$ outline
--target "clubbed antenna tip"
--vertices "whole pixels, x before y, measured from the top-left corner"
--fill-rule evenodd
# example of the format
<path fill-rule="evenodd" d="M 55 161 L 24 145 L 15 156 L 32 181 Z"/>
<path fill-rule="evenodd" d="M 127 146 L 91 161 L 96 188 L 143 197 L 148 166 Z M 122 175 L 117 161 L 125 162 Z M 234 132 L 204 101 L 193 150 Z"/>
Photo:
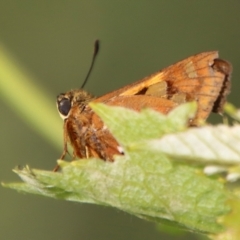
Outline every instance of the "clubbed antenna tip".
<path fill-rule="evenodd" d="M 96 58 L 97 55 L 99 51 L 99 47 L 100 43 L 99 45 L 99 40 L 96 40 L 94 44 L 94 51 L 91 64 L 86 77 L 81 87 L 81 89 L 85 87 L 83 86 L 85 86 L 90 75 L 92 71 Z"/>

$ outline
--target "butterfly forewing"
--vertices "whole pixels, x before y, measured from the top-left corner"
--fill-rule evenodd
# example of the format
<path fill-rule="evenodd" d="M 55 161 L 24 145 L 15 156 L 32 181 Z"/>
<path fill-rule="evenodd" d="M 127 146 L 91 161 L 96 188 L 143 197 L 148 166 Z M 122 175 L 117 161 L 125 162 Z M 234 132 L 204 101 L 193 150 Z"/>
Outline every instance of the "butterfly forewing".
<path fill-rule="evenodd" d="M 221 109 L 229 90 L 225 91 L 226 94 L 219 95 L 224 87 L 224 84 L 229 86 L 230 79 L 229 79 L 231 72 L 231 65 L 227 62 L 223 60 L 218 60 L 218 54 L 215 50 L 211 52 L 206 52 L 195 55 L 181 61 L 135 83 L 129 85 L 105 95 L 95 100 L 98 102 L 104 102 L 113 105 L 115 104 L 119 106 L 123 102 L 122 106 L 132 108 L 137 110 L 142 107 L 151 107 L 156 109 L 155 105 L 158 105 L 157 109 L 161 112 L 166 113 L 165 103 L 161 109 L 161 100 L 150 98 L 142 98 L 143 103 L 138 101 L 140 108 L 136 107 L 135 104 L 128 102 L 128 99 L 134 100 L 136 98 L 128 98 L 123 100 L 122 96 L 145 95 L 149 95 L 167 99 L 176 104 L 170 103 L 166 105 L 176 106 L 184 102 L 194 101 L 198 101 L 198 110 L 196 115 L 192 122 L 192 125 L 196 125 L 206 119 L 212 110 L 217 99 L 222 100 L 214 107 L 219 110 L 214 112 L 221 112 Z M 220 67 L 216 67 L 215 61 L 221 61 L 222 65 L 224 65 L 225 73 Z M 151 104 L 155 102 L 154 106 Z"/>

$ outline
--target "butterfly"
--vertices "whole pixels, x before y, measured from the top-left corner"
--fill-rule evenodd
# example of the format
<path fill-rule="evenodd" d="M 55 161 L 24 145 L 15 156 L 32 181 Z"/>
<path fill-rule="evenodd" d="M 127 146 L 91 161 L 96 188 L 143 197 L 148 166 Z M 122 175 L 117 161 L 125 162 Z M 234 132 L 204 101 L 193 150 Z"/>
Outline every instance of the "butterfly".
<path fill-rule="evenodd" d="M 73 158 L 86 158 L 93 157 L 100 158 L 107 161 L 113 161 L 113 156 L 117 154 L 124 154 L 118 143 L 103 123 L 101 119 L 96 115 L 89 105 L 90 102 L 98 102 L 113 106 L 120 106 L 139 111 L 144 108 L 151 108 L 161 113 L 166 114 L 179 105 L 185 102 L 196 101 L 198 108 L 195 116 L 188 124 L 196 126 L 207 118 L 211 112 L 221 113 L 227 96 L 230 92 L 231 83 L 230 80 L 232 69 L 231 64 L 224 60 L 219 59 L 218 51 L 203 52 L 189 57 L 153 74 L 135 82 L 97 98 L 81 88 L 76 90 L 72 90 L 58 95 L 57 100 L 57 107 L 60 115 L 64 121 L 64 150 L 61 159 L 63 159 L 67 152 L 67 144 L 70 143 L 73 148 Z M 99 48 L 98 40 L 95 44 L 95 51 L 92 64 L 90 70 L 92 69 L 93 63 Z"/>

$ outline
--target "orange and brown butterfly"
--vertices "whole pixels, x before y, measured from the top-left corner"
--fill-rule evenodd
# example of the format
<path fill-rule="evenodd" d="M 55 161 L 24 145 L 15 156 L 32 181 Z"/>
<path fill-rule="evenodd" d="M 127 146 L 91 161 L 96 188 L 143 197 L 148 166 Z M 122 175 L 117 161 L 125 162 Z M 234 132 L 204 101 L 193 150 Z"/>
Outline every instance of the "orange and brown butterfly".
<path fill-rule="evenodd" d="M 59 113 L 64 120 L 64 150 L 61 159 L 66 155 L 68 142 L 73 146 L 73 158 L 83 158 L 96 157 L 108 161 L 113 161 L 113 156 L 117 154 L 123 154 L 117 142 L 98 116 L 92 110 L 89 105 L 90 102 L 99 102 L 113 106 L 120 106 L 139 111 L 144 108 L 151 108 L 159 112 L 166 114 L 177 106 L 185 102 L 196 101 L 198 105 L 197 113 L 190 123 L 190 125 L 196 126 L 207 118 L 211 112 L 221 113 L 223 105 L 230 90 L 230 77 L 232 69 L 230 63 L 224 60 L 219 59 L 217 50 L 209 52 L 204 52 L 187 58 L 149 76 L 145 78 L 102 96 L 97 98 L 82 89 L 73 90 L 60 94 L 57 98 L 57 105 Z M 99 42 L 96 41 L 92 64 L 88 73 L 87 78 L 91 70 L 99 48 Z M 59 169 L 56 166 L 55 170 Z"/>

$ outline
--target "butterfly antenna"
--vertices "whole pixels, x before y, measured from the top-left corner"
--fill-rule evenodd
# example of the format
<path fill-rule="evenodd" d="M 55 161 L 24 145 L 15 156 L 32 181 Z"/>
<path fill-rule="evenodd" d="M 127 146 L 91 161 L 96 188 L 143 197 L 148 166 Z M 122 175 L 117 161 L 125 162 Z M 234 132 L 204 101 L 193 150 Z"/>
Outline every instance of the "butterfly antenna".
<path fill-rule="evenodd" d="M 92 71 L 96 58 L 97 55 L 99 51 L 99 40 L 96 40 L 94 44 L 94 51 L 91 64 L 86 77 L 82 85 L 81 84 L 81 89 L 83 89 L 86 84 L 89 77 Z"/>

